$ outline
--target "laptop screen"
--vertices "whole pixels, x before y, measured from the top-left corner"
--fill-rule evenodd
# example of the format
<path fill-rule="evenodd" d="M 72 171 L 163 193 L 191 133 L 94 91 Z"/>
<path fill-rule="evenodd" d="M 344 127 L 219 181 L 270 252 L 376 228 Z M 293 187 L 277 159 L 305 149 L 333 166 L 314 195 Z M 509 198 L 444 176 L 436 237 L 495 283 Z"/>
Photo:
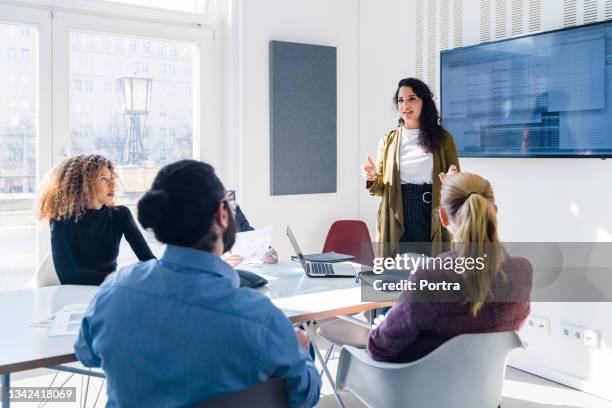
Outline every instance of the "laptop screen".
<path fill-rule="evenodd" d="M 293 247 L 293 248 L 301 263 L 304 264 L 304 257 L 300 248 L 289 226 L 287 226 L 287 235 Z"/>

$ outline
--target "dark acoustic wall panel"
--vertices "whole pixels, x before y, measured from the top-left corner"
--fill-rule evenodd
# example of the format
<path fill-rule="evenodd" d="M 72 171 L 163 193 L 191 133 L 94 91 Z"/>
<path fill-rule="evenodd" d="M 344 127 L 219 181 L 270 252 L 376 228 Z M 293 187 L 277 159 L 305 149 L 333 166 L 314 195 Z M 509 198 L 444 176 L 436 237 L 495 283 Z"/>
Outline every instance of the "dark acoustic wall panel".
<path fill-rule="evenodd" d="M 286 195 L 336 192 L 337 174 L 337 101 L 336 47 L 276 41 L 270 41 L 270 178 L 272 195 Z"/>

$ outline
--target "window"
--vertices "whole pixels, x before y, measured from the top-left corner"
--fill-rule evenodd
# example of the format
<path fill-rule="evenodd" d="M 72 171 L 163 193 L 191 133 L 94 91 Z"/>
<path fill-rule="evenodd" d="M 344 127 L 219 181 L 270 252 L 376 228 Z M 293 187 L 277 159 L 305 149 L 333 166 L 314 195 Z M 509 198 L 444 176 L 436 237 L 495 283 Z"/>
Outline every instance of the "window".
<path fill-rule="evenodd" d="M 20 104 L 19 108 L 21 111 L 26 112 L 30 110 L 30 103 L 29 99 L 23 99 Z"/>
<path fill-rule="evenodd" d="M 161 64 L 160 65 L 160 74 L 163 76 L 173 77 L 176 76 L 176 65 L 174 64 L 167 64 L 163 63 Z"/>
<path fill-rule="evenodd" d="M 118 53 L 123 53 L 124 49 L 123 41 L 122 39 L 116 38 L 115 41 L 115 52 Z"/>
<path fill-rule="evenodd" d="M 72 0 L 70 9 L 55 10 L 51 20 L 47 6 L 52 0 L 40 0 L 36 8 L 22 5 L 17 2 L 0 2 L 0 176 L 0 260 L 0 290 L 21 288 L 29 281 L 37 266 L 51 250 L 47 226 L 36 223 L 34 210 L 39 179 L 68 155 L 100 153 L 115 161 L 121 182 L 117 197 L 118 203 L 132 207 L 152 181 L 160 166 L 180 158 L 200 158 L 200 137 L 214 134 L 210 120 L 215 105 L 210 90 L 214 88 L 211 63 L 212 31 L 183 24 L 188 19 L 197 24 L 199 18 L 169 13 L 167 22 L 152 22 L 157 12 L 119 6 L 112 2 Z M 136 76 L 152 79 L 150 107 L 146 122 L 137 122 L 141 127 L 130 127 L 130 113 L 123 113 L 118 79 L 135 76 L 135 63 L 139 65 Z M 127 160 L 125 145 L 130 134 L 137 134 L 142 132 L 138 160 Z M 119 261 L 121 265 L 133 261 L 133 252 L 121 248 Z M 168 137 L 169 129 L 175 129 L 176 141 L 161 140 L 159 130 L 163 126 Z M 165 70 L 171 75 L 174 65 L 174 76 L 160 76 L 158 69 L 161 62 L 168 65 Z M 175 95 L 163 95 L 162 88 L 176 87 Z M 201 0 L 172 0 L 177 3 L 199 3 Z M 116 8 L 128 11 L 125 18 L 121 17 Z M 146 0 L 146 4 L 156 7 L 157 0 Z M 160 118 L 160 108 L 163 103 L 166 114 Z M 93 14 L 105 7 L 109 13 Z M 152 38 L 153 33 L 168 38 Z M 183 72 L 184 64 L 193 69 Z M 205 159 L 215 162 L 216 155 Z M 180 108 L 173 110 L 167 108 L 175 105 Z M 217 147 L 218 141 L 210 140 Z"/>
<path fill-rule="evenodd" d="M 161 41 L 157 43 L 157 54 L 161 56 L 165 56 L 166 54 L 166 44 L 163 42 Z"/>
<path fill-rule="evenodd" d="M 71 33 L 71 41 L 72 47 L 80 47 L 80 37 L 79 33 Z"/>
<path fill-rule="evenodd" d="M 189 99 L 185 105 L 185 95 L 163 96 L 161 89 L 168 85 L 169 77 L 189 88 L 194 88 L 193 75 L 177 75 L 176 66 L 179 62 L 190 66 L 194 64 L 195 45 L 190 43 L 123 36 L 112 34 L 73 31 L 70 36 L 91 36 L 98 43 L 109 42 L 115 44 L 115 51 L 108 53 L 106 60 L 113 59 L 114 70 L 95 70 L 95 63 L 90 70 L 84 70 L 78 65 L 72 65 L 70 74 L 72 85 L 69 100 L 72 107 L 83 106 L 80 114 L 73 108 L 70 120 L 70 155 L 95 153 L 106 156 L 116 163 L 124 192 L 118 199 L 129 205 L 135 203 L 142 192 L 148 188 L 153 177 L 160 167 L 172 160 L 193 157 L 193 138 L 190 131 L 186 135 L 184 143 L 163 155 L 159 155 L 159 147 L 167 136 L 167 127 L 193 129 L 193 102 Z M 152 82 L 149 113 L 145 116 L 147 125 L 161 128 L 159 134 L 151 133 L 145 138 L 143 130 L 145 115 L 124 113 L 121 102 L 121 85 L 112 88 L 111 84 L 120 84 L 125 77 L 141 78 L 150 78 Z M 170 57 L 162 64 L 164 74 L 159 77 L 149 77 L 149 67 L 158 57 L 146 58 L 147 54 L 139 54 L 138 49 L 142 46 L 144 50 L 157 41 L 158 50 L 177 49 L 176 57 Z M 96 58 L 96 53 L 86 48 L 71 47 L 69 51 L 70 61 L 82 58 Z M 179 114 L 167 115 L 167 105 L 180 103 L 183 107 Z M 91 111 L 98 114 L 86 114 L 84 106 L 90 106 Z M 134 137 L 135 143 L 126 142 Z M 128 46 L 125 51 L 122 44 Z M 134 61 L 134 56 L 138 56 L 138 60 Z M 159 123 L 162 118 L 164 123 Z"/>

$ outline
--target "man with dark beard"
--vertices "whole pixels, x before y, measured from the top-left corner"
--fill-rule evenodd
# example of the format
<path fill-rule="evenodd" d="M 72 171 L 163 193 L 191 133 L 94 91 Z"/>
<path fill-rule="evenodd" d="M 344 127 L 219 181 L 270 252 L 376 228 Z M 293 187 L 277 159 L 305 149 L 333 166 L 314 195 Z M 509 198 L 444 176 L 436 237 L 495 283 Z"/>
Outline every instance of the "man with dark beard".
<path fill-rule="evenodd" d="M 219 257 L 231 248 L 235 240 L 236 227 L 233 212 L 224 197 L 225 189 L 209 164 L 191 160 L 184 160 L 166 166 L 160 170 L 151 187 L 138 203 L 138 219 L 144 228 L 152 229 L 157 239 L 167 245 L 160 259 L 138 263 L 119 270 L 108 277 L 91 303 L 82 322 L 81 330 L 75 346 L 76 355 L 85 366 L 103 368 L 107 378 L 108 407 L 183 407 L 245 389 L 273 377 L 281 377 L 285 382 L 290 406 L 311 407 L 317 403 L 321 384 L 319 375 L 308 354 L 309 340 L 304 332 L 294 330 L 288 319 L 265 296 L 251 289 L 240 288 L 237 273 Z"/>

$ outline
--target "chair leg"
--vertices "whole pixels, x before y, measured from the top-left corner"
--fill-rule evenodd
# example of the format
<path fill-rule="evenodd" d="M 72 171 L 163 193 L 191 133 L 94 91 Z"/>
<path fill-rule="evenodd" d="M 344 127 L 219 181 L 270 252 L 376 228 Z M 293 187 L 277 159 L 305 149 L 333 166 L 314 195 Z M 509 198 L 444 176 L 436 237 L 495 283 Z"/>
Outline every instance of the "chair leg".
<path fill-rule="evenodd" d="M 87 377 L 86 382 L 86 386 L 83 403 L 83 407 L 81 408 L 86 408 L 88 395 L 89 386 L 90 378 L 92 377 L 88 376 Z M 91 368 L 88 370 L 91 371 Z"/>
<path fill-rule="evenodd" d="M 335 345 L 331 344 L 327 351 L 325 356 L 324 359 L 324 363 L 327 364 L 332 353 Z M 321 369 L 320 374 L 321 377 L 323 373 L 323 369 Z"/>
<path fill-rule="evenodd" d="M 101 391 L 104 386 L 105 383 L 105 379 L 103 379 L 99 389 L 98 393 L 94 402 L 93 407 L 94 408 L 97 406 L 98 399 L 100 395 Z"/>
<path fill-rule="evenodd" d="M 73 373 L 70 373 L 68 377 L 58 388 L 63 388 L 66 384 L 74 375 Z M 45 406 L 49 401 L 48 399 L 44 399 L 38 406 L 38 408 L 44 408 Z M 55 375 L 51 383 L 48 387 L 47 389 L 50 389 L 55 379 L 58 375 L 59 374 L 59 370 L 58 370 Z"/>
<path fill-rule="evenodd" d="M 314 347 L 315 352 L 323 368 L 325 374 L 332 388 L 335 397 L 339 407 L 341 408 L 345 408 L 344 403 L 336 387 L 335 382 L 326 364 L 318 346 L 315 340 L 315 333 L 311 326 L 307 322 L 304 326 L 307 332 Z"/>

